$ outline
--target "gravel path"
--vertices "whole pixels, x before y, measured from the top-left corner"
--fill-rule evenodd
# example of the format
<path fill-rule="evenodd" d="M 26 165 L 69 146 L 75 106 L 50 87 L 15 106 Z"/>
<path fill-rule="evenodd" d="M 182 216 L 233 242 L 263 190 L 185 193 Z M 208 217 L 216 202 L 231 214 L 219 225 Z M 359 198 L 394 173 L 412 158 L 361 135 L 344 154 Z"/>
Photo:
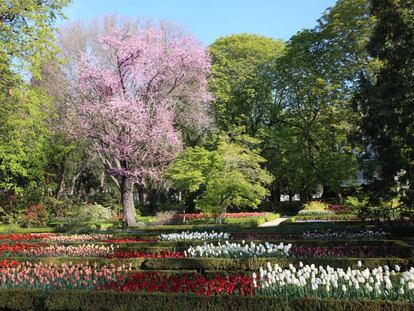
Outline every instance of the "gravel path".
<path fill-rule="evenodd" d="M 284 221 L 292 217 L 290 216 L 282 216 L 279 218 L 275 219 L 271 221 L 269 221 L 259 225 L 259 227 L 273 227 L 277 226 Z"/>

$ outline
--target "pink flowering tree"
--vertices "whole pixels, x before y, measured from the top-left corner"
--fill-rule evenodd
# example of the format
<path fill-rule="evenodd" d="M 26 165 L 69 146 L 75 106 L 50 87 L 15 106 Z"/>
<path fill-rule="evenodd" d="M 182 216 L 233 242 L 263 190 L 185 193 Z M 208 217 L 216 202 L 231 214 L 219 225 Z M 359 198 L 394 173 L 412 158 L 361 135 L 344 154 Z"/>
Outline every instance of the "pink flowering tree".
<path fill-rule="evenodd" d="M 207 77 L 210 67 L 210 60 L 208 54 L 198 41 L 188 35 L 171 36 L 167 31 L 154 28 L 132 29 L 125 27 L 113 26 L 106 36 L 102 37 L 100 49 L 86 51 L 78 65 L 78 79 L 76 88 L 79 96 L 75 111 L 77 119 L 75 133 L 81 138 L 87 139 L 97 151 L 120 190 L 125 224 L 131 226 L 136 224 L 133 196 L 134 186 L 159 179 L 165 166 L 171 162 L 182 148 L 182 141 L 179 129 L 183 123 L 199 124 L 205 121 L 205 105 L 210 98 L 207 88 Z"/>

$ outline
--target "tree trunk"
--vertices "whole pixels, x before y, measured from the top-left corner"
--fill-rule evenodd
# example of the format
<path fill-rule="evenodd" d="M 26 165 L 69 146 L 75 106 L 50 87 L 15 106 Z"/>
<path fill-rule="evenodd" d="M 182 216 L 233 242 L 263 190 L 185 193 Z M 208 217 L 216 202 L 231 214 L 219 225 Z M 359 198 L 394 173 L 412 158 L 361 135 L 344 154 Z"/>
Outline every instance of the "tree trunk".
<path fill-rule="evenodd" d="M 71 186 L 70 193 L 69 191 L 69 196 L 73 196 L 75 193 L 76 187 L 76 183 L 81 174 L 82 173 L 80 173 L 76 174 L 76 175 L 72 177 Z"/>
<path fill-rule="evenodd" d="M 272 182 L 271 189 L 271 195 L 270 199 L 271 207 L 274 212 L 275 208 L 279 206 L 281 201 L 280 197 L 281 195 L 280 186 L 273 183 Z"/>
<path fill-rule="evenodd" d="M 99 192 L 104 192 L 105 184 L 105 171 L 102 171 L 99 177 Z"/>
<path fill-rule="evenodd" d="M 58 201 L 60 198 L 60 196 L 64 188 L 65 178 L 65 169 L 66 157 L 63 157 L 59 165 L 59 171 L 58 180 L 57 184 L 58 184 L 55 194 L 55 197 Z"/>
<path fill-rule="evenodd" d="M 131 177 L 129 177 L 123 176 L 121 182 L 120 188 L 121 192 L 121 201 L 123 209 L 123 216 L 124 224 L 127 226 L 135 226 L 136 224 L 136 214 L 133 197 L 134 181 Z"/>
<path fill-rule="evenodd" d="M 143 185 L 139 185 L 137 186 L 138 196 L 138 201 L 140 206 L 144 206 L 145 202 L 144 193 L 144 187 Z"/>
<path fill-rule="evenodd" d="M 225 217 L 226 212 L 227 208 L 225 207 L 221 209 L 221 211 L 218 216 L 216 222 L 218 224 L 222 224 Z"/>
<path fill-rule="evenodd" d="M 337 193 L 337 201 L 339 205 L 342 205 L 343 203 L 343 197 L 341 192 L 339 190 Z"/>
<path fill-rule="evenodd" d="M 62 192 L 63 192 L 64 186 L 64 176 L 63 174 L 59 176 L 59 179 L 57 188 L 55 193 L 55 197 L 58 201 L 59 200 Z"/>

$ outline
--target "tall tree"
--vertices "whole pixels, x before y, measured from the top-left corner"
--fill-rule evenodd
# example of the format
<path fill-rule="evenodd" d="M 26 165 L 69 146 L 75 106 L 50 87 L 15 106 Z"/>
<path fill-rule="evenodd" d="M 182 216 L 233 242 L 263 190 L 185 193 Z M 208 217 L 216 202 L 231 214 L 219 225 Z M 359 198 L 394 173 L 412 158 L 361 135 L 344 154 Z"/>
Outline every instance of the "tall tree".
<path fill-rule="evenodd" d="M 319 192 L 319 187 L 339 193 L 342 182 L 353 177 L 356 167 L 356 153 L 347 139 L 355 116 L 352 111 L 351 102 L 353 91 L 356 87 L 360 71 L 369 71 L 371 63 L 366 51 L 366 46 L 375 20 L 369 14 L 369 4 L 367 0 L 339 0 L 335 6 L 325 12 L 314 29 L 304 30 L 293 36 L 287 44 L 283 56 L 276 58 L 269 70 L 274 86 L 275 101 L 270 125 L 264 134 L 266 158 L 270 159 L 269 168 L 275 176 L 275 187 L 291 193 L 302 193 L 301 199 L 307 199 L 310 194 Z"/>
<path fill-rule="evenodd" d="M 355 108 L 360 114 L 360 120 L 361 138 L 366 147 L 366 154 L 371 164 L 370 178 L 373 179 L 373 190 L 376 197 L 383 198 L 395 194 L 398 189 L 398 182 L 402 188 L 403 196 L 409 206 L 414 208 L 414 75 L 414 6 L 412 0 L 372 0 L 372 15 L 378 19 L 377 23 L 368 47 L 370 55 L 380 61 L 382 65 L 375 76 L 364 73 L 360 88 L 355 98 Z"/>
<path fill-rule="evenodd" d="M 4 0 L 0 2 L 0 68 L 1 72 L 0 81 L 0 86 L 5 87 L 9 87 L 18 80 L 15 75 L 21 73 L 21 70 L 27 70 L 33 74 L 39 74 L 40 66 L 43 61 L 51 56 L 56 52 L 54 40 L 54 23 L 58 17 L 62 16 L 62 8 L 70 3 L 70 0 Z"/>
<path fill-rule="evenodd" d="M 47 107 L 48 98 L 38 90 L 27 87 L 20 86 L 14 93 L 14 97 L 6 99 L 0 106 L 0 189 L 16 192 L 20 191 L 31 182 L 41 182 L 44 176 L 44 168 L 47 152 L 47 140 L 49 133 L 46 124 L 46 120 L 48 116 Z"/>
<path fill-rule="evenodd" d="M 0 189 L 19 191 L 31 181 L 41 181 L 43 177 L 44 162 L 46 155 L 48 130 L 46 124 L 49 108 L 49 101 L 45 94 L 27 81 L 27 77 L 34 76 L 39 77 L 41 60 L 51 59 L 55 55 L 56 49 L 54 44 L 55 32 L 54 23 L 58 17 L 62 15 L 62 8 L 70 2 L 66 0 L 6 0 L 0 2 Z"/>
<path fill-rule="evenodd" d="M 225 130 L 230 129 L 235 126 L 244 126 L 250 135 L 255 135 L 264 123 L 268 120 L 269 108 L 273 101 L 271 80 L 263 73 L 264 65 L 268 63 L 276 55 L 280 55 L 284 45 L 283 41 L 256 35 L 248 34 L 238 34 L 220 38 L 210 45 L 209 50 L 212 57 L 212 73 L 210 81 L 210 88 L 214 96 L 213 106 L 215 111 L 215 115 L 219 126 Z"/>
<path fill-rule="evenodd" d="M 159 178 L 161 170 L 174 158 L 181 148 L 181 138 L 176 124 L 179 122 L 196 121 L 203 118 L 203 105 L 210 97 L 207 91 L 207 82 L 206 77 L 210 68 L 210 60 L 206 52 L 194 38 L 188 35 L 169 37 L 167 31 L 153 28 L 132 29 L 126 26 L 113 26 L 101 40 L 103 47 L 108 53 L 100 54 L 98 50 L 86 51 L 78 67 L 79 81 L 77 88 L 80 100 L 74 106 L 79 122 L 73 130 L 78 136 L 89 140 L 100 154 L 111 173 L 119 178 L 125 225 L 135 225 L 135 211 L 133 197 L 133 191 L 135 183 L 142 184 Z M 187 107 L 187 114 L 180 114 L 182 105 Z M 198 114 L 197 118 L 192 113 Z"/>

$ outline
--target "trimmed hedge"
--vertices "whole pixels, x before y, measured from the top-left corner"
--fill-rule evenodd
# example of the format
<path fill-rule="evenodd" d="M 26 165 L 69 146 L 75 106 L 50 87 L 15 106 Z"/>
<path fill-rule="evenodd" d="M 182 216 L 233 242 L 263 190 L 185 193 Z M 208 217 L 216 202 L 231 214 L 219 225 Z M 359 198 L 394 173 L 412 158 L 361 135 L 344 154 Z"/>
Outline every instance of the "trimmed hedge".
<path fill-rule="evenodd" d="M 255 244 L 267 242 L 272 243 L 290 243 L 305 246 L 310 246 L 327 247 L 336 245 L 351 244 L 354 246 L 398 246 L 402 248 L 406 248 L 410 246 L 407 243 L 401 240 L 384 239 L 374 240 L 376 239 L 366 240 L 339 239 L 331 240 L 303 239 L 301 240 L 281 239 L 245 240 L 246 243 L 254 242 Z M 157 242 L 149 242 L 127 243 L 116 243 L 120 249 L 136 249 L 153 247 L 156 248 L 180 248 L 199 245 L 204 245 L 204 241 L 186 241 L 180 242 L 161 241 Z M 61 245 L 81 245 L 86 243 L 84 242 L 77 242 L 73 243 L 55 243 Z M 209 243 L 216 243 L 220 242 L 222 243 L 227 240 L 224 239 L 220 240 L 211 240 L 205 242 Z M 230 240 L 233 243 L 241 243 L 242 240 Z M 114 244 L 112 243 L 106 243 L 96 242 L 92 244 Z M 52 242 L 47 244 L 53 244 Z"/>
<path fill-rule="evenodd" d="M 310 298 L 294 299 L 289 303 L 288 310 L 297 311 L 320 311 L 324 310 L 335 311 L 362 311 L 360 310 L 369 311 L 403 311 L 414 310 L 414 303 L 389 301 L 377 300 L 340 300 L 328 298 L 322 299 Z"/>
<path fill-rule="evenodd" d="M 129 265 L 130 263 L 133 270 L 194 270 L 233 271 L 256 271 L 261 267 L 265 266 L 267 262 L 276 263 L 283 267 L 288 267 L 290 264 L 297 265 L 301 262 L 311 265 L 312 264 L 326 266 L 345 268 L 350 267 L 357 267 L 357 264 L 360 259 L 365 267 L 373 268 L 384 265 L 393 266 L 397 264 L 404 268 L 409 268 L 414 265 L 414 257 L 404 258 L 340 258 L 272 258 L 238 259 L 214 258 L 152 258 L 148 259 L 140 258 L 113 259 L 95 258 L 57 257 L 39 257 L 35 258 L 19 257 L 9 257 L 8 260 L 12 260 L 28 262 L 40 262 L 50 264 L 59 264 L 71 262 L 74 264 L 90 264 L 96 262 L 98 267 L 107 266 L 113 264 L 117 266 L 124 264 Z"/>
<path fill-rule="evenodd" d="M 358 261 L 362 261 L 364 267 L 373 268 L 384 265 L 392 267 L 396 264 L 406 269 L 414 265 L 414 257 L 410 258 L 327 258 L 259 258 L 246 260 L 218 258 L 183 258 L 179 259 L 171 258 L 162 258 L 146 259 L 141 267 L 144 270 L 155 270 L 164 269 L 179 270 L 184 269 L 189 270 L 193 269 L 198 270 L 211 270 L 230 271 L 235 270 L 256 271 L 261 267 L 265 266 L 267 262 L 280 265 L 282 267 L 288 267 L 289 264 L 298 265 L 300 261 L 304 264 L 312 264 L 324 266 L 339 267 L 337 268 L 357 267 Z"/>
<path fill-rule="evenodd" d="M 376 228 L 375 223 L 371 222 L 364 223 L 362 222 L 349 222 L 339 221 L 334 223 L 330 222 L 312 223 L 289 223 L 285 221 L 276 227 L 252 227 L 248 225 L 237 224 L 209 225 L 172 225 L 143 227 L 139 227 L 128 229 L 121 229 L 111 228 L 103 233 L 112 233 L 118 236 L 132 236 L 136 235 L 143 236 L 155 236 L 161 233 L 179 233 L 183 231 L 194 231 L 201 232 L 206 231 L 227 232 L 231 233 L 242 232 L 275 233 L 290 233 L 299 234 L 305 232 L 319 230 L 324 230 L 341 231 L 345 230 L 354 231 L 359 231 L 365 229 L 375 230 Z"/>
<path fill-rule="evenodd" d="M 144 293 L 76 290 L 64 291 L 52 291 L 48 292 L 37 290 L 7 289 L 0 291 L 0 310 L 41 311 L 39 310 L 58 311 L 62 310 L 71 311 L 113 310 L 120 311 L 139 311 L 143 310 L 154 311 L 164 310 L 175 311 L 218 311 L 229 310 L 248 311 L 252 310 L 271 311 L 287 310 L 298 311 L 325 310 L 338 311 L 342 310 L 357 311 L 361 310 L 370 311 L 383 310 L 387 311 L 402 310 L 414 310 L 414 303 L 376 300 L 344 300 L 308 298 L 292 299 L 288 303 L 277 297 L 263 297 L 257 296 L 253 297 L 231 296 L 197 296 L 190 294 L 162 293 Z"/>
<path fill-rule="evenodd" d="M 325 220 L 346 221 L 360 221 L 360 219 L 356 216 L 358 215 L 350 214 L 335 214 L 315 215 L 304 215 L 298 214 L 298 215 L 294 217 L 295 221 L 299 221 L 318 220 Z"/>

